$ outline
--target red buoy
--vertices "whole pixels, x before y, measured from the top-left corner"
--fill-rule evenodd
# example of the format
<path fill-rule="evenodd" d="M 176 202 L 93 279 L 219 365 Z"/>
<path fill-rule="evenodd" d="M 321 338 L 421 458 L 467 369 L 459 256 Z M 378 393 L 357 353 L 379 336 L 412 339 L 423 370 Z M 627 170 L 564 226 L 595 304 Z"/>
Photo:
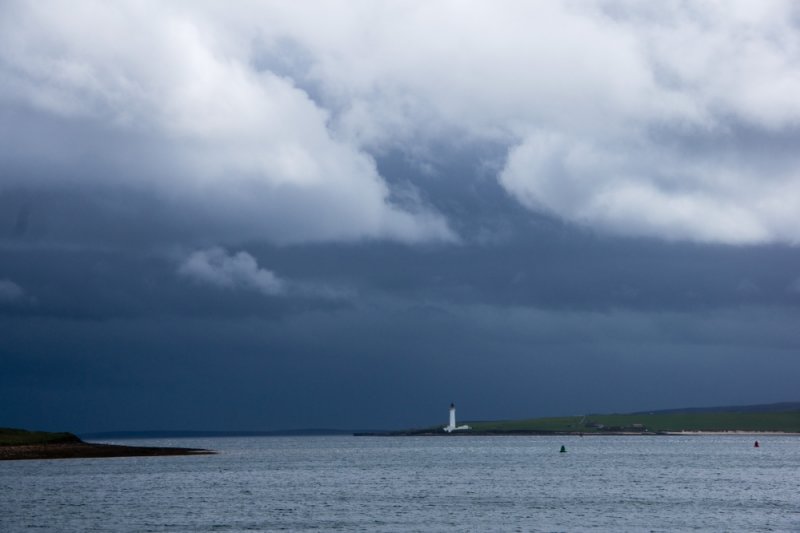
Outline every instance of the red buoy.
<path fill-rule="evenodd" d="M 760 447 L 759 441 L 756 440 L 754 444 L 755 449 Z"/>

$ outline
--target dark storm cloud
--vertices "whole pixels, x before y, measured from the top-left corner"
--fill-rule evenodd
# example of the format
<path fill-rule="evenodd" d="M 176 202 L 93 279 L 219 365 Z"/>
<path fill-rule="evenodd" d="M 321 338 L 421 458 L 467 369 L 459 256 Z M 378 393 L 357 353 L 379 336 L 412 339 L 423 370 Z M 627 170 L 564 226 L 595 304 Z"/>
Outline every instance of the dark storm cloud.
<path fill-rule="evenodd" d="M 82 430 L 161 428 L 397 427 L 437 423 L 442 407 L 455 400 L 468 418 L 514 417 L 796 399 L 800 263 L 798 142 L 797 7 L 791 2 L 632 5 L 628 2 L 475 4 L 470 11 L 446 4 L 260 4 L 231 10 L 214 4 L 86 3 L 44 9 L 18 1 L 0 6 L 0 405 L 0 424 Z"/>
<path fill-rule="evenodd" d="M 25 289 L 38 302 L 25 308 L 27 314 L 97 317 L 167 315 L 247 316 L 353 304 L 360 299 L 384 298 L 461 305 L 527 306 L 542 309 L 676 311 L 709 310 L 746 305 L 800 306 L 800 300 L 791 289 L 799 274 L 800 255 L 796 249 L 777 246 L 741 247 L 704 247 L 698 245 L 612 239 L 562 227 L 558 224 L 524 226 L 526 234 L 501 243 L 422 247 L 374 243 L 280 247 L 252 243 L 230 248 L 225 258 L 247 253 L 254 260 L 244 270 L 228 272 L 223 279 L 229 286 L 197 281 L 180 270 L 196 251 L 179 249 L 144 252 L 140 249 L 54 249 L 19 245 L 0 248 L 4 276 Z M 273 297 L 265 297 L 261 276 L 269 277 L 264 288 L 277 291 Z"/>
<path fill-rule="evenodd" d="M 311 244 L 284 246 L 255 241 L 232 244 L 209 259 L 208 247 L 148 245 L 145 237 L 120 242 L 84 231 L 84 239 L 105 246 L 53 246 L 37 212 L 38 198 L 22 194 L 14 201 L 31 206 L 27 233 L 13 234 L 14 216 L 7 219 L 8 236 L 0 252 L 1 275 L 19 285 L 34 302 L 3 306 L 4 404 L 10 406 L 5 424 L 86 430 L 144 428 L 404 427 L 438 422 L 434 413 L 454 398 L 470 418 L 510 417 L 787 399 L 793 394 L 797 360 L 795 326 L 800 299 L 790 288 L 800 274 L 798 249 L 782 246 L 728 247 L 613 238 L 526 213 L 481 172 L 440 165 L 437 176 L 422 175 L 411 165 L 387 162 L 380 168 L 390 182 L 406 180 L 466 236 L 490 227 L 489 237 L 452 245 L 411 246 L 382 242 Z M 202 258 L 230 283 L 214 283 L 180 273 L 192 256 Z M 288 288 L 276 294 L 258 289 L 259 273 L 269 271 Z M 78 208 L 64 221 L 77 227 L 107 218 Z M 137 213 L 137 197 L 130 195 L 126 206 Z M 49 216 L 65 206 L 55 202 Z"/>
<path fill-rule="evenodd" d="M 532 310 L 477 307 L 448 309 L 374 306 L 331 313 L 309 313 L 280 321 L 176 319 L 67 323 L 60 321 L 6 321 L 2 333 L 17 349 L 3 348 L 2 397 L 8 423 L 67 424 L 79 429 L 148 427 L 189 429 L 209 426 L 232 429 L 324 426 L 355 427 L 398 427 L 436 423 L 443 406 L 454 398 L 469 418 L 519 417 L 738 401 L 779 401 L 793 390 L 798 361 L 795 356 L 797 315 L 750 308 L 713 317 L 687 314 L 639 315 L 628 313 L 552 313 Z"/>
<path fill-rule="evenodd" d="M 31 209 L 31 233 L 7 239 L 0 253 L 2 275 L 20 285 L 36 303 L 3 307 L 4 404 L 11 407 L 6 424 L 79 429 L 173 428 L 387 427 L 403 427 L 438 422 L 433 414 L 453 398 L 470 418 L 511 417 L 708 404 L 781 400 L 793 395 L 797 360 L 795 326 L 800 299 L 790 288 L 800 274 L 798 250 L 782 246 L 727 247 L 612 238 L 525 213 L 482 173 L 441 167 L 437 178 L 423 175 L 400 163 L 381 169 L 392 180 L 407 179 L 465 235 L 480 227 L 506 228 L 489 239 L 450 245 L 413 246 L 374 242 L 282 246 L 247 241 L 217 254 L 219 270 L 241 252 L 254 260 L 235 264 L 229 286 L 196 280 L 180 272 L 187 259 L 208 248 L 179 247 L 150 249 L 132 241 L 105 247 L 56 247 L 38 243 L 36 209 Z M 271 294 L 248 281 L 266 269 L 288 284 L 288 292 Z M 300 291 L 296 287 L 335 287 L 334 297 L 323 291 Z M 72 216 L 91 222 L 96 215 L 76 210 Z M 455 179 L 468 186 L 447 196 Z"/>

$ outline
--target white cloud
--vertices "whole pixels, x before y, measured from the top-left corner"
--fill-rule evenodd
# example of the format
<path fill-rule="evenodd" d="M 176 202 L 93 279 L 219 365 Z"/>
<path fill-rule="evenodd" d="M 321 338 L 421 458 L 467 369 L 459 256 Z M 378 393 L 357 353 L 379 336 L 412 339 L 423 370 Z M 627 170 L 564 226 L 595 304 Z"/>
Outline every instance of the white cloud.
<path fill-rule="evenodd" d="M 401 146 L 451 138 L 507 142 L 510 148 L 507 165 L 498 177 L 507 190 L 529 208 L 614 233 L 733 244 L 778 241 L 796 243 L 800 235 L 800 158 L 794 149 L 765 154 L 764 144 L 796 146 L 800 121 L 800 74 L 794 61 L 800 49 L 800 34 L 795 26 L 800 9 L 794 2 L 660 2 L 654 5 L 622 1 L 589 2 L 477 2 L 464 9 L 457 3 L 363 4 L 326 13 L 324 29 L 308 23 L 318 6 L 278 10 L 276 27 L 302 44 L 314 61 L 307 76 L 320 86 L 334 110 L 333 121 L 345 137 L 365 146 Z"/>
<path fill-rule="evenodd" d="M 631 138 L 623 145 L 599 146 L 545 133 L 531 135 L 510 152 L 506 166 L 500 175 L 501 183 L 525 205 L 535 210 L 553 213 L 563 218 L 621 234 L 737 244 L 781 240 L 795 243 L 800 237 L 800 176 L 794 176 L 791 169 L 772 176 L 763 176 L 740 157 L 718 161 L 672 153 L 669 148 L 655 146 L 651 141 Z"/>
<path fill-rule="evenodd" d="M 453 239 L 443 218 L 419 205 L 413 214 L 389 203 L 390 190 L 377 172 L 373 159 L 359 148 L 335 138 L 328 127 L 328 115 L 289 79 L 252 67 L 250 47 L 259 30 L 246 24 L 250 15 L 242 10 L 237 21 L 214 15 L 212 7 L 142 2 L 111 4 L 87 1 L 68 6 L 41 6 L 10 2 L 0 12 L 0 106 L 23 106 L 67 124 L 73 135 L 41 141 L 49 132 L 33 136 L 36 147 L 12 145 L 28 141 L 8 136 L 7 154 L 35 154 L 28 163 L 51 161 L 58 170 L 52 180 L 93 180 L 112 186 L 122 185 L 150 191 L 240 237 L 259 237 L 281 242 L 379 237 L 408 241 Z"/>
<path fill-rule="evenodd" d="M 25 292 L 21 286 L 10 280 L 6 279 L 0 279 L 0 302 L 12 302 L 23 298 Z"/>
<path fill-rule="evenodd" d="M 443 142 L 501 142 L 510 150 L 499 182 L 526 207 L 614 233 L 725 243 L 798 242 L 800 233 L 800 157 L 795 149 L 800 129 L 800 72 L 795 66 L 800 49 L 800 5 L 791 1 L 632 2 L 625 0 L 582 2 L 461 2 L 242 2 L 233 7 L 211 2 L 97 2 L 86 0 L 58 6 L 6 1 L 0 15 L 0 107 L 24 106 L 108 138 L 124 147 L 104 152 L 89 144 L 63 149 L 64 140 L 36 145 L 35 160 L 50 159 L 68 175 L 78 175 L 89 154 L 108 161 L 102 176 L 157 192 L 232 234 L 281 241 L 393 238 L 410 242 L 454 238 L 443 218 L 423 206 L 405 210 L 389 203 L 389 190 L 369 154 L 389 148 L 436 155 L 418 147 Z M 7 154 L 26 153 L 10 135 Z"/>
<path fill-rule="evenodd" d="M 248 252 L 241 251 L 235 254 L 228 254 L 226 250 L 218 247 L 196 251 L 190 254 L 180 266 L 178 272 L 183 275 L 198 282 L 205 283 L 221 288 L 254 290 L 267 295 L 277 295 L 283 293 L 285 289 L 285 282 L 276 276 L 273 272 L 259 267 L 255 259 Z"/>

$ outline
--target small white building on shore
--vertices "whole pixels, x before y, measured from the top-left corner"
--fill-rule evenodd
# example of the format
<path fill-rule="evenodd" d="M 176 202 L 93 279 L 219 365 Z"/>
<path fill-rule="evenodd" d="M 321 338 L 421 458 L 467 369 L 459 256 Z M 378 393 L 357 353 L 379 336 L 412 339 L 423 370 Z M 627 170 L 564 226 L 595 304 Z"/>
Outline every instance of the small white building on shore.
<path fill-rule="evenodd" d="M 469 425 L 456 426 L 456 411 L 454 403 L 451 403 L 449 413 L 449 424 L 442 429 L 446 432 L 450 433 L 454 431 L 467 430 L 471 429 Z"/>

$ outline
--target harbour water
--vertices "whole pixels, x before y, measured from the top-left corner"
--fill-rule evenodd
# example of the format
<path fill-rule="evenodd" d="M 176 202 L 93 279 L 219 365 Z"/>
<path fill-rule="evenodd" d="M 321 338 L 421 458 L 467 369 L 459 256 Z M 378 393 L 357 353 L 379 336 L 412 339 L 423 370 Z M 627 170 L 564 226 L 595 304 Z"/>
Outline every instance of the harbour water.
<path fill-rule="evenodd" d="M 130 444 L 205 447 L 222 452 L 212 456 L 163 457 L 0 462 L 0 531 L 192 532 L 225 531 L 800 531 L 800 437 L 759 436 L 760 448 L 753 448 L 754 436 L 621 437 L 450 437 L 270 437 L 119 441 Z"/>

